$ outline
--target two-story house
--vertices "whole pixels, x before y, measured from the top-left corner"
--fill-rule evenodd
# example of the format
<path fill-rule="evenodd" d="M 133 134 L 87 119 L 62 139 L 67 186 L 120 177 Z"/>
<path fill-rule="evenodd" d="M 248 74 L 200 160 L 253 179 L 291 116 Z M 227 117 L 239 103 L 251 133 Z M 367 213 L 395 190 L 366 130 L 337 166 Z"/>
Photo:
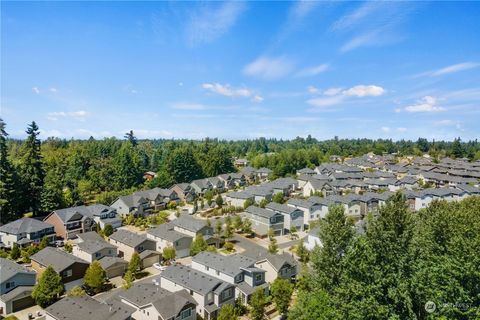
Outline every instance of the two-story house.
<path fill-rule="evenodd" d="M 60 275 L 66 291 L 67 291 L 74 287 L 83 285 L 83 278 L 87 269 L 90 264 L 86 261 L 71 254 L 63 250 L 51 247 L 47 247 L 31 256 L 31 261 L 32 267 L 38 274 L 40 276 L 48 266 L 52 266 L 55 271 Z"/>
<path fill-rule="evenodd" d="M 35 303 L 31 296 L 36 280 L 36 273 L 25 268 L 25 267 L 5 258 L 0 258 L 0 316 L 4 316 L 7 314 L 18 311 L 31 306 L 35 304 Z"/>
<path fill-rule="evenodd" d="M 179 183 L 174 185 L 169 189 L 175 192 L 179 198 L 180 201 L 185 202 L 193 202 L 195 198 L 196 195 L 194 189 L 187 183 Z"/>
<path fill-rule="evenodd" d="M 274 235 L 284 235 L 284 215 L 273 211 L 254 206 L 249 206 L 245 211 L 245 217 L 251 220 L 252 224 L 252 229 L 258 236 L 263 237 L 267 236 L 270 229 L 274 230 L 273 231 Z"/>
<path fill-rule="evenodd" d="M 265 209 L 278 213 L 284 216 L 284 234 L 289 232 L 294 226 L 297 231 L 304 231 L 304 212 L 297 208 L 283 204 L 282 204 L 272 202 L 266 205 Z"/>
<path fill-rule="evenodd" d="M 39 243 L 45 235 L 49 240 L 50 244 L 55 241 L 55 233 L 54 226 L 36 219 L 30 218 L 21 218 L 0 227 L 0 239 L 6 247 L 11 248 L 15 243 L 20 246 L 25 246 L 34 243 Z"/>
<path fill-rule="evenodd" d="M 96 232 L 92 231 L 79 235 L 78 237 L 80 241 L 72 247 L 72 254 L 86 261 L 91 262 L 102 259 L 104 257 L 117 257 L 117 247 L 111 244 L 106 241 L 99 235 Z"/>
<path fill-rule="evenodd" d="M 114 208 L 101 204 L 92 204 L 94 205 L 86 206 L 85 209 L 84 214 L 88 216 L 93 219 L 95 223 L 99 225 L 103 230 L 106 225 L 110 225 L 115 229 L 119 228 L 122 224 L 122 220 L 120 216 Z"/>
<path fill-rule="evenodd" d="M 197 314 L 207 320 L 215 319 L 221 307 L 225 304 L 234 304 L 235 300 L 235 286 L 229 283 L 216 278 L 187 266 L 170 266 L 160 274 L 160 283 L 161 287 L 169 291 L 173 292 L 185 290 L 194 298 L 197 303 Z"/>
<path fill-rule="evenodd" d="M 126 290 L 121 289 L 115 292 L 113 296 L 109 296 L 105 303 L 116 305 L 121 305 L 133 310 L 132 318 L 139 320 L 196 320 L 196 309 L 197 303 L 191 295 L 185 290 L 171 292 L 162 288 L 158 284 L 150 283 L 135 283 L 132 287 Z"/>
<path fill-rule="evenodd" d="M 115 209 L 123 218 L 129 215 L 140 216 L 144 216 L 150 214 L 152 211 L 149 201 L 140 195 L 132 194 L 131 195 L 123 196 L 116 199 L 110 206 Z"/>
<path fill-rule="evenodd" d="M 190 255 L 190 249 L 193 237 L 184 233 L 174 230 L 174 226 L 171 222 L 162 224 L 157 227 L 147 230 L 147 238 L 151 239 L 156 242 L 156 251 L 162 252 L 167 247 L 172 247 L 175 249 L 177 258 L 181 258 L 186 257 Z"/>
<path fill-rule="evenodd" d="M 192 268 L 224 281 L 236 285 L 235 297 L 240 298 L 244 303 L 248 303 L 250 297 L 257 288 L 262 288 L 268 294 L 268 283 L 265 282 L 265 270 L 255 267 L 256 260 L 246 256 L 238 254 L 227 256 L 209 252 L 201 252 L 192 258 Z"/>
<path fill-rule="evenodd" d="M 290 279 L 290 280 L 296 277 L 297 273 L 297 264 L 294 258 L 290 255 L 286 253 L 278 254 L 263 253 L 254 259 L 256 259 L 255 267 L 262 269 L 266 271 L 265 276 L 265 282 L 272 283 L 276 278 Z"/>
<path fill-rule="evenodd" d="M 147 234 L 141 234 L 135 233 L 124 229 L 120 229 L 115 232 L 109 237 L 109 242 L 118 248 L 118 255 L 129 262 L 134 252 L 136 252 L 140 254 L 146 250 L 155 251 L 156 247 L 156 243 L 152 240 L 147 238 Z"/>
<path fill-rule="evenodd" d="M 223 240 L 218 238 L 214 236 L 213 228 L 205 223 L 207 222 L 185 215 L 181 215 L 179 218 L 172 220 L 173 230 L 195 238 L 197 235 L 201 234 L 206 241 L 208 245 L 212 245 L 218 248 L 223 244 Z"/>
<path fill-rule="evenodd" d="M 76 238 L 78 234 L 94 230 L 95 226 L 95 222 L 91 214 L 85 206 L 77 206 L 79 207 L 74 207 L 56 210 L 49 214 L 43 221 L 54 226 L 56 236 L 66 240 Z"/>

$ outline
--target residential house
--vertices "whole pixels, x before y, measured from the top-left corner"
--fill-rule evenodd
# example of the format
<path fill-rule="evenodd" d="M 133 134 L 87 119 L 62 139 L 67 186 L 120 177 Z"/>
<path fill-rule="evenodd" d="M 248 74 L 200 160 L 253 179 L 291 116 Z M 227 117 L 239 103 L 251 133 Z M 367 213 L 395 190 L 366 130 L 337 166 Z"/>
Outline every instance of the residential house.
<path fill-rule="evenodd" d="M 32 299 L 31 294 L 36 281 L 36 273 L 27 269 L 23 266 L 5 258 L 0 258 L 0 317 L 10 313 L 16 312 L 35 304 L 35 301 Z"/>
<path fill-rule="evenodd" d="M 129 262 L 134 252 L 140 253 L 146 250 L 156 250 L 156 243 L 152 240 L 147 238 L 147 234 L 141 234 L 135 233 L 124 229 L 120 229 L 115 232 L 109 237 L 109 242 L 118 248 L 118 253 L 119 257 L 123 258 Z"/>
<path fill-rule="evenodd" d="M 121 305 L 133 311 L 132 318 L 138 320 L 196 320 L 196 309 L 197 303 L 193 298 L 186 290 L 182 290 L 175 292 L 171 292 L 162 288 L 158 284 L 152 283 L 135 283 L 129 290 L 121 289 L 112 296 L 109 296 L 105 303 L 115 305 Z"/>
<path fill-rule="evenodd" d="M 181 258 L 186 257 L 190 255 L 190 249 L 193 237 L 184 233 L 174 230 L 174 226 L 171 222 L 162 224 L 155 228 L 147 230 L 147 238 L 151 239 L 156 242 L 156 251 L 162 252 L 167 247 L 173 247 L 176 251 L 176 257 Z"/>
<path fill-rule="evenodd" d="M 156 188 L 135 192 L 133 195 L 147 199 L 149 208 L 153 211 L 157 211 L 163 209 L 165 209 L 170 202 L 178 203 L 180 199 L 179 199 L 178 195 L 174 190 L 168 189 Z"/>
<path fill-rule="evenodd" d="M 0 227 L 0 238 L 6 248 L 11 248 L 15 243 L 20 246 L 25 246 L 34 243 L 39 243 L 45 235 L 49 240 L 50 244 L 55 241 L 55 233 L 54 226 L 36 219 L 30 218 L 21 218 Z"/>
<path fill-rule="evenodd" d="M 111 205 L 123 218 L 129 215 L 140 216 L 144 216 L 150 214 L 152 211 L 150 203 L 146 198 L 140 195 L 134 194 L 123 196 L 116 199 Z"/>
<path fill-rule="evenodd" d="M 190 184 L 190 185 L 197 195 L 203 196 L 206 192 L 212 190 L 213 188 L 212 184 L 210 183 L 208 179 L 196 179 L 198 180 L 193 180 Z"/>
<path fill-rule="evenodd" d="M 127 261 L 123 259 L 118 257 L 104 256 L 98 260 L 103 269 L 106 271 L 106 275 L 108 279 L 115 278 L 113 277 L 123 276 L 125 272 L 126 272 L 128 267 L 128 263 Z"/>
<path fill-rule="evenodd" d="M 256 182 L 256 170 L 252 167 L 247 166 L 240 169 L 240 173 L 244 175 L 246 180 L 248 183 L 252 183 Z"/>
<path fill-rule="evenodd" d="M 265 276 L 265 282 L 272 283 L 276 278 L 288 279 L 290 280 L 295 278 L 297 274 L 297 264 L 295 260 L 292 255 L 286 253 L 278 254 L 263 253 L 259 255 L 256 259 L 255 267 L 262 269 L 266 271 Z"/>
<path fill-rule="evenodd" d="M 256 170 L 255 171 L 256 176 L 258 181 L 267 181 L 269 177 L 272 173 L 273 172 L 271 169 L 263 167 L 260 168 Z"/>
<path fill-rule="evenodd" d="M 93 204 L 95 205 L 86 206 L 84 211 L 81 212 L 93 219 L 95 223 L 99 225 L 103 230 L 106 225 L 110 225 L 115 229 L 121 227 L 122 223 L 122 219 L 114 208 L 101 204 Z"/>
<path fill-rule="evenodd" d="M 48 266 L 52 266 L 55 271 L 60 275 L 66 291 L 67 291 L 74 287 L 83 285 L 83 278 L 87 269 L 90 264 L 86 261 L 73 255 L 63 250 L 51 247 L 47 247 L 31 256 L 31 261 L 32 267 L 38 274 L 40 276 Z"/>
<path fill-rule="evenodd" d="M 232 189 L 236 187 L 236 185 L 231 175 L 232 174 L 227 173 L 226 174 L 222 174 L 217 176 L 217 177 L 223 184 L 225 189 L 227 190 Z"/>
<path fill-rule="evenodd" d="M 296 171 L 297 176 L 304 175 L 311 176 L 316 174 L 316 172 L 314 170 L 307 167 L 306 168 L 300 169 Z"/>
<path fill-rule="evenodd" d="M 272 202 L 266 205 L 265 209 L 270 210 L 283 215 L 284 217 L 284 234 L 289 233 L 293 226 L 298 231 L 304 231 L 304 212 L 301 210 L 291 206 L 285 204 L 281 204 Z"/>
<path fill-rule="evenodd" d="M 185 290 L 194 298 L 197 303 L 197 314 L 206 320 L 215 319 L 221 307 L 225 304 L 234 304 L 235 300 L 235 286 L 231 284 L 216 278 L 187 266 L 170 266 L 160 274 L 160 283 L 161 287 L 169 291 L 174 292 Z"/>
<path fill-rule="evenodd" d="M 298 186 L 298 181 L 292 178 L 288 177 L 284 178 L 279 178 L 265 185 L 271 188 L 273 192 L 273 194 L 282 193 L 286 196 L 289 196 L 292 192 L 296 190 Z"/>
<path fill-rule="evenodd" d="M 272 199 L 273 195 L 273 191 L 271 188 L 260 185 L 261 186 L 252 186 L 248 187 L 243 191 L 253 196 L 254 200 L 254 202 L 259 203 L 263 200 L 270 202 Z"/>
<path fill-rule="evenodd" d="M 286 204 L 291 207 L 301 210 L 303 213 L 304 224 L 309 225 L 311 220 L 316 220 L 325 217 L 321 215 L 322 211 L 321 205 L 323 202 L 318 203 L 314 201 L 310 201 L 310 199 L 304 200 L 305 199 L 290 198 Z M 322 199 L 317 197 L 310 197 L 316 199 Z"/>
<path fill-rule="evenodd" d="M 236 285 L 235 296 L 237 298 L 241 298 L 244 303 L 248 302 L 250 297 L 257 288 L 263 288 L 267 294 L 268 292 L 268 285 L 265 281 L 265 270 L 254 267 L 256 260 L 252 258 L 243 255 L 237 254 L 226 256 L 220 254 L 208 252 L 200 252 L 192 258 L 192 262 L 191 267 L 196 270 L 200 271 L 223 281 Z"/>
<path fill-rule="evenodd" d="M 79 234 L 79 242 L 73 246 L 72 254 L 82 259 L 91 263 L 96 260 L 99 260 L 104 257 L 117 257 L 117 247 L 111 244 L 106 241 L 99 235 L 96 232 L 92 231 L 84 234 Z"/>
<path fill-rule="evenodd" d="M 189 216 L 182 215 L 178 218 L 172 221 L 173 229 L 174 230 L 194 238 L 201 233 L 208 245 L 212 245 L 218 248 L 223 244 L 223 240 L 220 239 L 213 236 L 213 227 L 207 225 L 206 222 L 199 219 L 196 219 Z"/>
<path fill-rule="evenodd" d="M 66 297 L 49 306 L 45 309 L 46 315 L 46 320 L 84 320 L 88 319 L 103 320 L 131 320 L 132 310 L 122 306 L 102 303 L 94 299 L 87 295 L 80 297 L 75 296 L 71 297 Z"/>
<path fill-rule="evenodd" d="M 249 206 L 245 211 L 245 216 L 251 220 L 252 224 L 252 228 L 256 235 L 263 237 L 267 236 L 270 229 L 274 230 L 273 231 L 274 235 L 283 235 L 285 227 L 284 226 L 284 215 L 273 211 L 254 206 Z"/>
<path fill-rule="evenodd" d="M 240 158 L 242 159 L 237 159 L 234 161 L 234 165 L 237 167 L 244 167 L 248 166 L 249 162 L 247 159 L 246 159 Z"/>
<path fill-rule="evenodd" d="M 235 186 L 240 187 L 246 185 L 246 178 L 244 174 L 240 173 L 231 173 L 230 175 L 231 179 L 235 185 Z"/>
<path fill-rule="evenodd" d="M 53 225 L 57 236 L 65 240 L 76 238 L 78 234 L 87 232 L 95 229 L 95 222 L 86 206 L 79 206 L 77 207 L 73 207 L 56 210 L 49 214 L 43 221 L 52 225 Z"/>
<path fill-rule="evenodd" d="M 319 193 L 323 194 L 325 196 L 330 195 L 335 193 L 335 191 L 330 182 L 322 180 L 314 179 L 313 178 L 306 181 L 306 182 L 303 187 L 303 195 L 304 197 L 308 197 L 313 195 Z"/>
<path fill-rule="evenodd" d="M 207 178 L 207 180 L 210 184 L 212 186 L 212 190 L 219 192 L 217 193 L 222 193 L 225 191 L 226 187 L 226 186 L 223 180 L 217 177 L 211 177 Z"/>
<path fill-rule="evenodd" d="M 241 192 L 230 192 L 226 194 L 226 202 L 230 205 L 236 207 L 241 207 L 243 208 L 246 201 L 249 200 L 253 202 L 254 202 L 254 196 L 251 194 L 243 191 Z"/>
<path fill-rule="evenodd" d="M 179 198 L 180 201 L 185 202 L 193 202 L 195 198 L 195 192 L 191 186 L 187 183 L 179 183 L 174 185 L 169 189 L 175 192 Z"/>

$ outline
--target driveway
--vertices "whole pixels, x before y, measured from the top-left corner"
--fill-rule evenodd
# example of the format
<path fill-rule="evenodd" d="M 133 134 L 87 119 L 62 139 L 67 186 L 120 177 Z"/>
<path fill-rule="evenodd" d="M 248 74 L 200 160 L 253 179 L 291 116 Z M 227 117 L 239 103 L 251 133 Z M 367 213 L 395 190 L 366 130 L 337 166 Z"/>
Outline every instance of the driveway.
<path fill-rule="evenodd" d="M 244 250 L 241 254 L 251 257 L 256 257 L 260 254 L 264 254 L 268 252 L 265 248 L 258 244 L 254 241 L 243 236 L 236 234 L 235 233 L 231 241 L 232 242 L 237 246 L 243 249 Z"/>
<path fill-rule="evenodd" d="M 28 315 L 30 314 L 34 315 L 36 319 L 41 319 L 41 317 L 37 317 L 37 312 L 41 311 L 40 312 L 42 316 L 45 316 L 45 312 L 40 306 L 36 305 L 19 311 L 14 313 L 9 314 L 9 315 L 13 315 L 17 317 L 20 320 L 27 320 L 29 319 Z"/>

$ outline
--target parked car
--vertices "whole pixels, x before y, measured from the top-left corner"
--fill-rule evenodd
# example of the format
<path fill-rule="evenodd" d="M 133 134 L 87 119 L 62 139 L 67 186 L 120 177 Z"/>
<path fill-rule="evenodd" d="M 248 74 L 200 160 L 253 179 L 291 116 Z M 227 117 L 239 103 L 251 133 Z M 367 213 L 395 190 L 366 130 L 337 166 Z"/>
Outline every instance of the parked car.
<path fill-rule="evenodd" d="M 164 266 L 163 266 L 159 263 L 155 263 L 154 262 L 153 267 L 161 271 L 163 271 L 168 267 Z"/>
<path fill-rule="evenodd" d="M 56 240 L 55 243 L 56 247 L 63 247 L 64 245 L 64 241 L 62 240 Z"/>

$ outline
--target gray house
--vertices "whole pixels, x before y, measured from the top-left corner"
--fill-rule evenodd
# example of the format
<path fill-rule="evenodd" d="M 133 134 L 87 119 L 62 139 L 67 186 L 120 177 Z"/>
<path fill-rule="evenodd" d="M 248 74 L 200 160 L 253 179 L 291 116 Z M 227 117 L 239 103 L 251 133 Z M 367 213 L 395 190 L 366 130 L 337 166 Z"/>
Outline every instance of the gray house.
<path fill-rule="evenodd" d="M 55 241 L 55 231 L 53 225 L 31 218 L 21 218 L 0 227 L 0 239 L 6 247 L 11 248 L 15 242 L 20 246 L 25 246 L 34 243 L 39 243 L 44 236 L 48 238 L 50 243 Z"/>
<path fill-rule="evenodd" d="M 249 301 L 251 295 L 259 287 L 264 289 L 266 294 L 268 291 L 268 285 L 265 281 L 265 271 L 254 266 L 256 261 L 255 259 L 242 255 L 238 254 L 227 256 L 215 253 L 206 252 L 202 252 L 192 257 L 192 268 L 210 275 L 226 282 L 236 285 L 236 298 L 241 298 L 244 303 Z"/>
<path fill-rule="evenodd" d="M 195 194 L 199 195 L 203 195 L 208 191 L 212 190 L 213 188 L 212 184 L 206 179 L 196 179 L 198 180 L 193 180 L 190 184 L 191 188 L 194 190 Z"/>
<path fill-rule="evenodd" d="M 271 202 L 265 208 L 272 211 L 284 215 L 284 226 L 285 230 L 284 233 L 288 233 L 290 229 L 294 226 L 297 231 L 304 231 L 304 212 L 297 208 L 282 204 Z"/>
<path fill-rule="evenodd" d="M 190 248 L 193 238 L 193 237 L 184 233 L 174 230 L 174 225 L 171 223 L 165 223 L 153 229 L 147 230 L 147 237 L 152 240 L 156 242 L 156 251 L 162 252 L 167 247 L 173 247 L 176 251 L 176 257 L 181 258 L 186 257 L 190 255 Z"/>
<path fill-rule="evenodd" d="M 36 277 L 36 273 L 28 270 L 24 267 L 14 262 L 4 258 L 0 258 L 0 317 L 10 313 L 15 312 L 34 305 L 35 303 L 31 296 L 32 291 L 35 284 Z"/>
<path fill-rule="evenodd" d="M 254 206 L 249 206 L 245 211 L 245 216 L 251 220 L 252 224 L 252 229 L 258 236 L 263 237 L 267 236 L 269 229 L 272 229 L 275 235 L 284 235 L 284 215 L 279 213 Z"/>
<path fill-rule="evenodd" d="M 221 307 L 225 304 L 234 304 L 235 298 L 235 286 L 231 284 L 216 278 L 187 266 L 171 266 L 160 274 L 160 283 L 161 287 L 169 291 L 174 292 L 185 290 L 194 298 L 197 304 L 197 313 L 204 319 L 208 320 L 215 319 Z"/>
<path fill-rule="evenodd" d="M 141 216 L 148 215 L 151 211 L 150 202 L 142 196 L 133 194 L 131 195 L 123 196 L 116 199 L 111 205 L 111 207 L 115 208 L 120 215 L 124 217 L 128 215 Z"/>

